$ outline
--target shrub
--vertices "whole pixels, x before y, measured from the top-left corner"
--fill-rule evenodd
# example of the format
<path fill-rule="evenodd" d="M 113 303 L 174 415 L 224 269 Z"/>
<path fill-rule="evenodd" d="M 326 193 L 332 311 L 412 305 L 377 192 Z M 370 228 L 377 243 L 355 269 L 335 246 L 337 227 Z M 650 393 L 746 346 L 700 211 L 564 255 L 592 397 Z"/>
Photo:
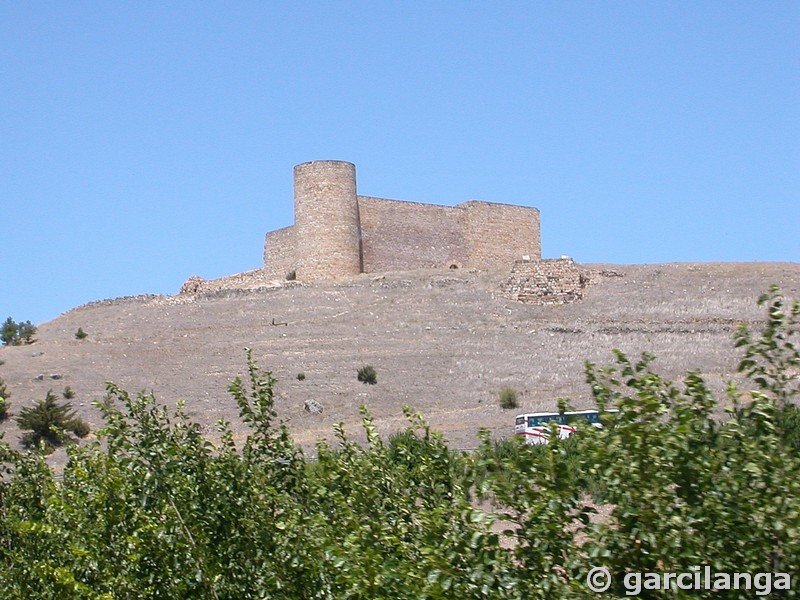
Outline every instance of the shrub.
<path fill-rule="evenodd" d="M 88 335 L 80 326 L 74 335 L 76 339 L 81 340 L 85 339 Z"/>
<path fill-rule="evenodd" d="M 296 280 L 296 272 L 297 271 L 294 270 L 290 271 L 286 274 L 285 279 L 287 281 L 292 281 Z"/>
<path fill-rule="evenodd" d="M 65 399 L 69 400 L 75 398 L 76 394 L 73 389 L 69 386 L 66 386 L 63 391 L 62 394 Z"/>
<path fill-rule="evenodd" d="M 517 392 L 513 388 L 507 387 L 502 387 L 499 392 L 499 400 L 500 406 L 504 409 L 512 409 L 518 407 Z"/>
<path fill-rule="evenodd" d="M 8 412 L 10 405 L 8 401 L 10 394 L 7 389 L 4 380 L 0 377 L 0 422 L 6 420 L 8 417 Z"/>
<path fill-rule="evenodd" d="M 377 383 L 377 374 L 375 368 L 369 365 L 367 365 L 359 369 L 357 376 L 357 380 L 365 384 L 369 384 L 373 385 Z"/>
<path fill-rule="evenodd" d="M 71 430 L 77 437 L 81 438 L 85 438 L 90 432 L 90 428 L 89 424 L 85 421 L 79 418 L 75 418 L 71 424 Z"/>
<path fill-rule="evenodd" d="M 70 403 L 58 403 L 55 395 L 50 389 L 44 400 L 39 401 L 32 407 L 22 408 L 16 420 L 21 429 L 26 432 L 22 439 L 24 447 L 32 448 L 37 447 L 41 441 L 45 441 L 46 446 L 51 448 L 62 444 L 66 438 L 67 430 L 74 433 L 83 432 L 88 433 L 88 425 L 77 417 Z"/>
<path fill-rule="evenodd" d="M 303 372 L 299 372 L 296 377 L 298 381 L 302 381 L 305 380 L 306 376 Z"/>

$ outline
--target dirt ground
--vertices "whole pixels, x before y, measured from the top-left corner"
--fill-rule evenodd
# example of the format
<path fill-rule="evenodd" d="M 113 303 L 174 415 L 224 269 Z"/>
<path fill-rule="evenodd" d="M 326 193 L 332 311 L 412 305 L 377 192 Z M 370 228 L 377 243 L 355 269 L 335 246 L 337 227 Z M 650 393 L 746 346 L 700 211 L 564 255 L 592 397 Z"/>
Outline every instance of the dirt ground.
<path fill-rule="evenodd" d="M 200 295 L 150 296 L 102 301 L 77 308 L 39 326 L 35 344 L 0 348 L 0 373 L 10 392 L 12 418 L 0 425 L 6 439 L 16 444 L 20 434 L 13 417 L 21 408 L 43 398 L 49 389 L 59 393 L 68 385 L 77 393 L 73 406 L 95 428 L 102 424 L 92 401 L 103 398 L 108 380 L 131 392 L 152 391 L 161 402 L 171 405 L 183 398 L 191 418 L 206 425 L 211 436 L 217 419 L 231 420 L 238 437 L 245 433 L 227 386 L 246 369 L 244 347 L 251 348 L 258 364 L 276 376 L 276 409 L 299 443 L 313 456 L 316 440 L 332 438 L 332 426 L 340 421 L 358 438 L 360 405 L 367 405 L 380 430 L 387 434 L 404 426 L 403 405 L 419 410 L 455 449 L 475 447 L 478 428 L 487 428 L 500 438 L 511 434 L 516 413 L 555 408 L 557 397 L 569 397 L 576 408 L 592 407 L 592 398 L 584 377 L 584 362 L 611 363 L 613 347 L 635 356 L 647 350 L 657 354 L 656 370 L 679 381 L 689 369 L 699 369 L 716 390 L 735 374 L 738 356 L 731 339 L 739 322 L 759 323 L 765 315 L 755 299 L 777 283 L 789 297 L 800 298 L 800 263 L 684 263 L 653 265 L 581 265 L 587 269 L 613 271 L 619 276 L 596 277 L 580 303 L 538 307 L 508 300 L 499 293 L 504 275 L 463 271 L 426 271 L 364 275 L 351 280 L 316 284 L 221 290 Z M 517 390 L 520 408 L 505 411 L 498 406 L 498 391 L 505 386 Z M 365 385 L 356 380 L 357 369 L 369 363 L 377 370 L 378 385 Z M 321 415 L 309 415 L 302 407 L 311 398 L 325 407 Z M 82 341 L 73 336 L 80 326 L 89 336 Z M 54 465 L 63 460 L 63 452 L 53 457 Z"/>

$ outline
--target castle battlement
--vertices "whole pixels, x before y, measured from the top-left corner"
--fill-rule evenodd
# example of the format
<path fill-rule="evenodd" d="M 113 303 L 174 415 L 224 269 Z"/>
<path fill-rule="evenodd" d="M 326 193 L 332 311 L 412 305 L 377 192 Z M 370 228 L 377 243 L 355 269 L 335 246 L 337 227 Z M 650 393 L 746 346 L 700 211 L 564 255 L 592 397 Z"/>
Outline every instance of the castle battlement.
<path fill-rule="evenodd" d="M 535 208 L 472 200 L 451 207 L 357 195 L 355 165 L 340 161 L 315 161 L 299 164 L 294 169 L 294 194 L 295 224 L 266 234 L 264 253 L 265 270 L 270 277 L 282 279 L 288 272 L 295 271 L 298 279 L 309 280 L 397 270 L 458 267 L 485 269 L 500 267 L 507 269 L 517 259 L 540 260 L 541 254 L 539 210 Z"/>

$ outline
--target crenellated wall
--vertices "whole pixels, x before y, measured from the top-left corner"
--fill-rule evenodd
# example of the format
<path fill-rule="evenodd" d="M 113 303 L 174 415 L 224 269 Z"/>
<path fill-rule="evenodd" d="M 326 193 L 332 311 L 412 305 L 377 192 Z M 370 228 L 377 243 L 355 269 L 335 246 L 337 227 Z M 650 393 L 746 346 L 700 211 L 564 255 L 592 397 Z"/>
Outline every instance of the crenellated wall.
<path fill-rule="evenodd" d="M 537 260 L 541 257 L 539 211 L 534 208 L 478 201 L 470 201 L 454 206 L 433 205 L 357 195 L 354 164 L 340 161 L 316 161 L 295 166 L 295 225 L 268 233 L 265 240 L 265 273 L 274 278 L 284 278 L 287 272 L 295 271 L 299 279 L 309 280 L 374 272 L 438 267 L 507 268 L 517 259 Z"/>

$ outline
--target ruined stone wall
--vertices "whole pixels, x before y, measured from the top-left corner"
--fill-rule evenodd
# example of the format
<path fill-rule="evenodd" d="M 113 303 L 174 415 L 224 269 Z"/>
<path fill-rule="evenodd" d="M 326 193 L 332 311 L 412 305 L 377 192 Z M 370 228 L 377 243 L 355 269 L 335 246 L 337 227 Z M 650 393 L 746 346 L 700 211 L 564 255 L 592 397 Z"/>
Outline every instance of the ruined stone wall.
<path fill-rule="evenodd" d="M 525 256 L 532 260 L 539 260 L 541 255 L 539 211 L 533 208 L 476 201 L 470 201 L 456 206 L 465 212 L 465 241 L 469 266 L 481 269 L 506 268 L 516 260 L 522 260 Z"/>
<path fill-rule="evenodd" d="M 451 207 L 359 196 L 358 200 L 361 229 L 363 270 L 368 273 L 385 271 L 457 266 L 462 267 L 467 259 L 463 232 L 464 228 L 463 211 Z"/>
<path fill-rule="evenodd" d="M 502 292 L 511 299 L 522 302 L 545 305 L 550 304 L 564 304 L 582 300 L 585 288 L 590 284 L 590 272 L 580 268 L 571 258 L 563 259 L 548 259 L 536 261 L 514 261 L 510 275 L 501 287 Z"/>
<path fill-rule="evenodd" d="M 296 241 L 295 228 L 292 226 L 269 232 L 266 236 L 265 242 L 264 257 L 265 271 L 270 278 L 277 279 L 284 279 L 287 273 L 296 269 Z"/>

